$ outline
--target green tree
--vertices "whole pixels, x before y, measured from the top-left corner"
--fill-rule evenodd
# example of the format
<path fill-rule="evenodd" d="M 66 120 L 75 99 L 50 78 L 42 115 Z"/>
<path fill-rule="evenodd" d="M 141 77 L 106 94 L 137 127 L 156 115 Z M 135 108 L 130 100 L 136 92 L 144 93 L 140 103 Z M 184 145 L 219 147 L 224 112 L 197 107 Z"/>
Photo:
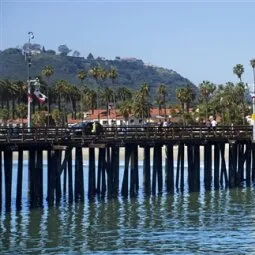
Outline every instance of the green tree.
<path fill-rule="evenodd" d="M 244 73 L 244 69 L 243 65 L 239 64 L 237 64 L 237 65 L 233 67 L 233 72 L 239 79 L 241 83 L 242 81 L 242 74 Z"/>
<path fill-rule="evenodd" d="M 9 112 L 5 107 L 4 109 L 0 109 L 0 118 L 5 124 L 9 118 Z"/>
<path fill-rule="evenodd" d="M 108 73 L 108 77 L 110 78 L 112 82 L 112 86 L 114 87 L 113 98 L 114 102 L 115 116 L 116 114 L 116 109 L 117 93 L 117 89 L 116 84 L 115 82 L 118 77 L 118 73 L 117 73 L 116 69 L 112 68 Z"/>
<path fill-rule="evenodd" d="M 33 114 L 32 115 L 32 125 L 37 127 L 41 127 L 45 126 L 47 117 L 45 113 L 41 111 L 37 111 Z"/>
<path fill-rule="evenodd" d="M 22 119 L 22 125 L 23 123 L 24 118 L 28 117 L 27 116 L 27 105 L 23 103 L 21 103 L 19 105 L 18 104 L 16 109 L 17 117 L 18 117 Z"/>
<path fill-rule="evenodd" d="M 122 102 L 124 101 L 131 100 L 133 96 L 133 91 L 130 89 L 126 87 L 120 87 L 119 89 L 118 87 L 117 94 L 117 100 Z"/>
<path fill-rule="evenodd" d="M 199 84 L 199 90 L 201 99 L 204 104 L 205 104 L 206 113 L 205 117 L 207 121 L 208 119 L 208 106 L 213 95 L 216 89 L 216 85 L 208 81 L 203 81 L 203 82 Z"/>
<path fill-rule="evenodd" d="M 122 116 L 123 116 L 124 120 L 127 121 L 129 120 L 129 117 L 132 112 L 132 102 L 129 100 L 121 102 L 118 109 L 118 113 Z"/>
<path fill-rule="evenodd" d="M 84 110 L 82 108 L 83 98 L 83 94 L 82 92 L 84 84 L 84 81 L 87 76 L 87 73 L 83 70 L 79 71 L 77 74 L 77 78 L 80 79 L 81 83 L 80 90 L 81 95 L 80 106 L 80 111 Z"/>
<path fill-rule="evenodd" d="M 95 90 L 86 88 L 85 90 L 84 88 L 83 95 L 84 93 L 83 100 L 84 103 L 88 109 L 91 109 L 93 115 L 94 113 L 94 109 L 96 108 L 97 102 L 97 94 Z"/>
<path fill-rule="evenodd" d="M 160 84 L 158 88 L 157 89 L 156 102 L 158 106 L 159 114 L 160 116 L 161 114 L 161 110 L 163 106 L 164 108 L 164 114 L 166 118 L 166 102 L 167 90 L 165 85 L 164 84 Z"/>
<path fill-rule="evenodd" d="M 150 102 L 150 87 L 147 83 L 143 83 L 141 86 L 139 91 L 135 93 L 133 104 L 133 108 L 134 114 L 137 118 L 142 118 L 142 122 L 144 125 L 144 119 L 150 117 L 150 112 L 152 105 Z"/>
<path fill-rule="evenodd" d="M 186 87 L 178 88 L 176 91 L 176 96 L 179 101 L 180 101 L 182 110 L 183 120 L 184 125 L 185 123 L 184 114 L 189 112 L 190 104 L 195 98 L 195 93 L 193 89 L 188 85 Z"/>
<path fill-rule="evenodd" d="M 250 60 L 250 63 L 253 70 L 253 77 L 254 87 L 255 85 L 255 59 L 251 59 L 253 60 Z M 253 93 L 255 92 L 254 90 Z"/>
<path fill-rule="evenodd" d="M 57 127 L 58 126 L 59 126 L 63 124 L 63 121 L 64 117 L 63 113 L 58 110 L 59 109 L 54 109 L 52 113 L 52 117 Z"/>
<path fill-rule="evenodd" d="M 90 74 L 95 80 L 97 86 L 96 99 L 96 107 L 98 111 L 98 121 L 100 117 L 99 110 L 99 99 L 100 95 L 99 94 L 98 79 L 99 79 L 101 75 L 100 72 L 101 74 L 101 69 L 98 67 L 93 67 L 89 72 Z"/>
<path fill-rule="evenodd" d="M 64 98 L 68 93 L 68 83 L 64 80 L 60 80 L 56 82 L 55 87 L 55 92 L 58 98 L 58 110 L 61 111 L 62 111 L 61 102 L 62 98 Z M 66 104 L 65 105 L 66 107 Z"/>
<path fill-rule="evenodd" d="M 59 51 L 61 56 L 67 56 L 72 50 L 67 47 L 66 45 L 61 45 L 58 47 L 58 51 Z"/>
<path fill-rule="evenodd" d="M 46 77 L 47 79 L 47 100 L 48 116 L 48 120 L 51 112 L 50 105 L 51 107 L 50 87 L 50 79 L 53 74 L 54 74 L 54 68 L 48 65 L 47 66 L 46 65 L 42 71 L 42 76 Z"/>
<path fill-rule="evenodd" d="M 87 75 L 86 71 L 82 70 L 80 70 L 79 72 L 78 70 L 77 77 L 79 79 L 81 83 L 81 88 L 83 86 L 85 78 L 87 77 Z"/>

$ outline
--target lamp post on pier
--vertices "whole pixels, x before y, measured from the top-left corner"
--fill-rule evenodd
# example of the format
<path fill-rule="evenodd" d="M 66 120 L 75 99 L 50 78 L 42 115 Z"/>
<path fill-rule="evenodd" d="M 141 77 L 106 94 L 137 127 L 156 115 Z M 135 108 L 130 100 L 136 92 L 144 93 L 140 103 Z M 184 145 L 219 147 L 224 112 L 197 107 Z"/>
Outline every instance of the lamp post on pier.
<path fill-rule="evenodd" d="M 32 99 L 31 94 L 31 85 L 38 86 L 40 85 L 39 79 L 37 78 L 35 79 L 30 79 L 26 82 L 28 82 L 28 104 L 27 108 L 28 106 L 27 122 L 28 128 L 31 128 L 31 103 Z"/>
<path fill-rule="evenodd" d="M 28 64 L 28 78 L 27 82 L 28 86 L 28 97 L 27 114 L 27 127 L 30 128 L 31 128 L 31 103 L 32 99 L 31 92 L 31 85 L 38 86 L 40 85 L 39 80 L 38 78 L 34 79 L 31 79 L 31 45 L 30 41 L 35 38 L 34 37 L 33 32 L 28 32 L 28 50 L 29 51 L 25 52 L 25 59 L 27 60 Z"/>

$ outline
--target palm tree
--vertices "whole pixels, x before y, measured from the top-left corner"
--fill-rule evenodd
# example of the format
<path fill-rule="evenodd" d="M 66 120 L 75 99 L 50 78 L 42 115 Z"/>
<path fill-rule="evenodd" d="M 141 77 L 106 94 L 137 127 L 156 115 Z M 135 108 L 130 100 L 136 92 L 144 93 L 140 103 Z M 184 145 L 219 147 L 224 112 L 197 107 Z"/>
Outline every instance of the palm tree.
<path fill-rule="evenodd" d="M 77 107 L 76 109 L 77 101 L 78 101 L 82 98 L 81 97 L 80 93 L 78 89 L 75 85 L 68 84 L 67 88 L 67 92 L 69 96 L 69 99 L 71 103 L 72 109 L 72 118 L 75 119 L 76 119 Z"/>
<path fill-rule="evenodd" d="M 124 120 L 127 121 L 128 121 L 129 117 L 129 116 L 132 112 L 132 102 L 129 100 L 125 101 L 123 101 L 119 106 L 119 107 L 118 111 L 121 116 L 123 116 Z"/>
<path fill-rule="evenodd" d="M 104 82 L 108 76 L 108 72 L 103 68 L 99 68 L 99 77 L 101 78 L 102 82 Z"/>
<path fill-rule="evenodd" d="M 57 95 L 58 99 L 58 109 L 59 111 L 63 110 L 61 108 L 61 98 L 64 97 L 67 92 L 68 83 L 64 80 L 60 80 L 56 82 L 55 87 L 55 91 Z"/>
<path fill-rule="evenodd" d="M 239 115 L 235 113 L 238 109 L 237 105 L 236 104 L 235 90 L 235 86 L 234 83 L 228 81 L 224 87 L 223 94 L 223 100 L 224 100 L 223 104 L 225 107 L 227 114 L 226 118 L 227 116 L 228 123 L 229 125 L 234 122 L 235 122 L 235 117 Z"/>
<path fill-rule="evenodd" d="M 208 81 L 203 81 L 203 82 L 199 84 L 200 95 L 202 100 L 205 104 L 206 108 L 206 115 L 205 117 L 207 121 L 208 119 L 208 105 L 212 97 L 214 92 L 215 92 L 216 88 L 215 84 L 212 83 Z"/>
<path fill-rule="evenodd" d="M 185 87 L 176 89 L 176 96 L 179 101 L 180 101 L 182 109 L 183 117 L 183 123 L 185 123 L 184 114 L 186 109 L 186 113 L 190 112 L 189 111 L 189 106 L 191 102 L 195 99 L 195 94 L 192 88 L 188 85 Z"/>
<path fill-rule="evenodd" d="M 152 106 L 150 102 L 150 94 L 149 96 L 150 89 L 149 85 L 147 83 L 143 83 L 141 86 L 139 91 L 135 93 L 134 101 L 133 106 L 134 113 L 136 117 L 141 118 L 142 118 L 142 124 L 144 124 L 144 118 L 146 118 L 150 117 L 150 110 Z"/>
<path fill-rule="evenodd" d="M 115 80 L 117 79 L 118 75 L 117 71 L 115 70 L 117 69 L 110 69 L 110 71 L 108 73 L 108 77 L 112 80 L 112 84 L 114 88 L 114 96 L 113 94 L 114 103 L 115 117 L 116 115 L 116 104 L 117 90 Z"/>
<path fill-rule="evenodd" d="M 98 80 L 99 76 L 100 78 L 100 69 L 99 67 L 96 67 L 92 68 L 89 72 L 93 78 L 94 78 L 97 86 L 98 86 Z M 99 109 L 99 87 L 98 87 L 97 92 L 97 97 L 96 99 L 97 103 L 96 107 L 98 110 L 98 119 L 99 121 L 100 114 L 99 116 L 99 111 L 98 107 Z"/>
<path fill-rule="evenodd" d="M 47 95 L 48 99 L 47 103 L 48 102 L 47 106 L 48 110 L 48 120 L 47 124 L 49 125 L 49 116 L 51 111 L 50 107 L 51 101 L 49 90 L 50 82 L 50 78 L 54 73 L 54 68 L 48 65 L 47 66 L 46 65 L 42 71 L 42 76 L 46 77 L 47 79 Z"/>
<path fill-rule="evenodd" d="M 87 73 L 83 70 L 79 71 L 77 74 L 77 78 L 80 79 L 81 83 L 80 88 L 81 95 L 80 106 L 80 111 L 82 111 L 82 107 L 83 95 L 82 91 L 84 83 L 83 85 L 83 83 L 86 77 L 87 77 Z"/>
<path fill-rule="evenodd" d="M 164 106 L 164 114 L 166 118 L 166 99 L 167 93 L 166 86 L 164 84 L 160 84 L 158 88 L 157 89 L 157 94 L 156 101 L 158 105 L 159 114 L 160 116 L 161 112 L 162 106 Z"/>
<path fill-rule="evenodd" d="M 81 88 L 83 85 L 83 83 L 86 77 L 87 77 L 87 73 L 83 70 L 79 71 L 77 74 L 77 78 L 80 80 L 81 84 Z"/>
<path fill-rule="evenodd" d="M 130 100 L 132 99 L 133 93 L 129 88 L 125 87 L 120 87 L 119 89 L 118 87 L 117 94 L 117 98 L 119 101 L 123 101 Z"/>
<path fill-rule="evenodd" d="M 233 67 L 233 73 L 239 78 L 240 82 L 242 82 L 242 78 L 241 80 L 242 76 L 243 72 L 244 74 L 244 69 L 243 65 L 239 64 L 237 64 L 237 65 Z"/>
<path fill-rule="evenodd" d="M 22 119 L 22 123 L 23 125 L 23 120 L 27 115 L 27 105 L 23 103 L 22 103 L 18 105 L 16 109 L 17 116 Z"/>
<path fill-rule="evenodd" d="M 102 93 L 102 98 L 105 102 L 107 113 L 107 119 L 109 124 L 109 114 L 110 110 L 109 105 L 110 107 L 110 102 L 112 102 L 114 96 L 113 95 L 113 90 L 110 88 L 106 87 L 104 90 L 103 95 Z"/>
<path fill-rule="evenodd" d="M 235 102 L 239 107 L 239 104 L 242 108 L 243 118 L 243 124 L 245 124 L 245 114 L 246 116 L 245 107 L 245 86 L 243 82 L 239 82 L 235 87 L 234 94 L 235 92 L 235 97 L 236 101 Z"/>
<path fill-rule="evenodd" d="M 254 86 L 253 92 L 255 95 L 255 59 L 251 59 L 253 60 L 250 60 L 250 64 L 251 64 L 253 71 Z"/>
<path fill-rule="evenodd" d="M 12 81 L 6 79 L 1 81 L 0 82 L 0 86 L 3 94 L 2 95 L 2 100 L 6 102 L 6 107 L 9 112 L 10 110 L 10 100 L 12 103 L 12 117 L 14 120 L 15 108 L 15 101 L 17 100 L 19 92 L 17 84 L 14 82 L 10 82 Z"/>
<path fill-rule="evenodd" d="M 88 88 L 83 91 L 84 95 L 83 100 L 86 105 L 90 110 L 91 108 L 92 114 L 94 114 L 94 109 L 96 108 L 97 100 L 97 94 L 95 90 L 89 89 Z"/>
<path fill-rule="evenodd" d="M 98 86 L 98 79 L 100 76 L 100 68 L 99 67 L 96 67 L 92 68 L 89 72 L 89 73 L 95 80 Z"/>

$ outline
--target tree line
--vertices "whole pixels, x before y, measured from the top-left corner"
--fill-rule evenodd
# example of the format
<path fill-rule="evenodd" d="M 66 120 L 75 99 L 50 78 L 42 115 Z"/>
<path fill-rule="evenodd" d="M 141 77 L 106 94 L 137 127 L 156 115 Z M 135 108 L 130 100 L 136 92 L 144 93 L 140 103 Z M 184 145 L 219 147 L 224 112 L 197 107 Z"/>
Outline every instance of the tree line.
<path fill-rule="evenodd" d="M 54 77 L 54 68 L 48 65 L 44 67 L 39 78 L 41 84 L 40 89 L 47 97 L 47 104 L 39 104 L 34 100 L 32 103 L 32 120 L 34 125 L 46 125 L 46 119 L 50 117 L 53 119 L 56 125 L 64 125 L 69 117 L 76 119 L 83 119 L 83 113 L 89 111 L 94 113 L 95 109 L 105 109 L 108 116 L 111 111 L 115 111 L 125 119 L 128 119 L 131 114 L 140 119 L 146 119 L 150 117 L 150 110 L 154 107 L 158 107 L 158 114 L 167 118 L 167 109 L 170 109 L 172 117 L 178 116 L 181 123 L 186 124 L 200 123 L 208 120 L 209 116 L 218 116 L 221 124 L 247 124 L 246 116 L 252 112 L 250 96 L 247 88 L 247 84 L 243 83 L 242 78 L 244 71 L 243 65 L 238 64 L 233 67 L 233 72 L 239 80 L 235 83 L 229 82 L 225 84 L 215 84 L 206 80 L 199 84 L 197 93 L 189 84 L 175 90 L 175 94 L 178 104 L 172 104 L 168 99 L 169 88 L 164 84 L 157 84 L 156 94 L 152 95 L 149 82 L 143 83 L 138 90 L 133 90 L 126 87 L 117 85 L 118 71 L 113 68 L 107 70 L 101 66 L 96 66 L 88 70 L 76 70 L 77 84 L 72 84 L 64 80 L 58 80 L 53 82 L 52 77 Z M 0 118 L 3 121 L 19 118 L 23 119 L 27 117 L 27 83 L 23 81 L 13 81 L 5 79 L 0 81 Z M 97 87 L 91 88 L 86 85 L 86 78 L 91 77 L 95 80 Z M 254 78 L 255 83 L 255 59 L 251 59 L 250 63 L 253 70 Z M 111 80 L 111 86 L 107 81 Z"/>

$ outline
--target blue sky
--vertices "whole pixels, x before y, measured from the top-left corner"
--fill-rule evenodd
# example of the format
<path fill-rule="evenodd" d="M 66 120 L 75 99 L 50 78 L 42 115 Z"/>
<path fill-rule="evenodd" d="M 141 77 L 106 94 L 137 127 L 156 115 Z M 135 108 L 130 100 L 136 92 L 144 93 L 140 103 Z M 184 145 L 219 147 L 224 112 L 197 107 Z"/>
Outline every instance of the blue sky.
<path fill-rule="evenodd" d="M 249 83 L 253 82 L 252 69 L 249 64 L 250 60 L 255 57 L 255 37 L 254 28 L 255 2 L 251 1 L 142 1 L 129 0 L 123 1 L 95 1 L 70 1 L 41 1 L 31 0 L 24 1 L 0 0 L 0 50 L 12 47 L 21 46 L 28 41 L 28 31 L 33 31 L 35 38 L 32 42 L 44 45 L 46 49 L 57 49 L 59 45 L 66 44 L 69 48 L 80 51 L 81 55 L 86 57 L 90 52 L 96 57 L 100 56 L 109 59 L 113 59 L 117 56 L 124 57 L 134 57 L 140 59 L 147 63 L 174 70 L 183 76 L 189 79 L 197 85 L 204 80 L 208 80 L 217 84 L 224 84 L 228 81 L 236 82 L 237 78 L 233 74 L 233 66 L 237 64 L 243 64 L 245 69 L 243 81 Z"/>

